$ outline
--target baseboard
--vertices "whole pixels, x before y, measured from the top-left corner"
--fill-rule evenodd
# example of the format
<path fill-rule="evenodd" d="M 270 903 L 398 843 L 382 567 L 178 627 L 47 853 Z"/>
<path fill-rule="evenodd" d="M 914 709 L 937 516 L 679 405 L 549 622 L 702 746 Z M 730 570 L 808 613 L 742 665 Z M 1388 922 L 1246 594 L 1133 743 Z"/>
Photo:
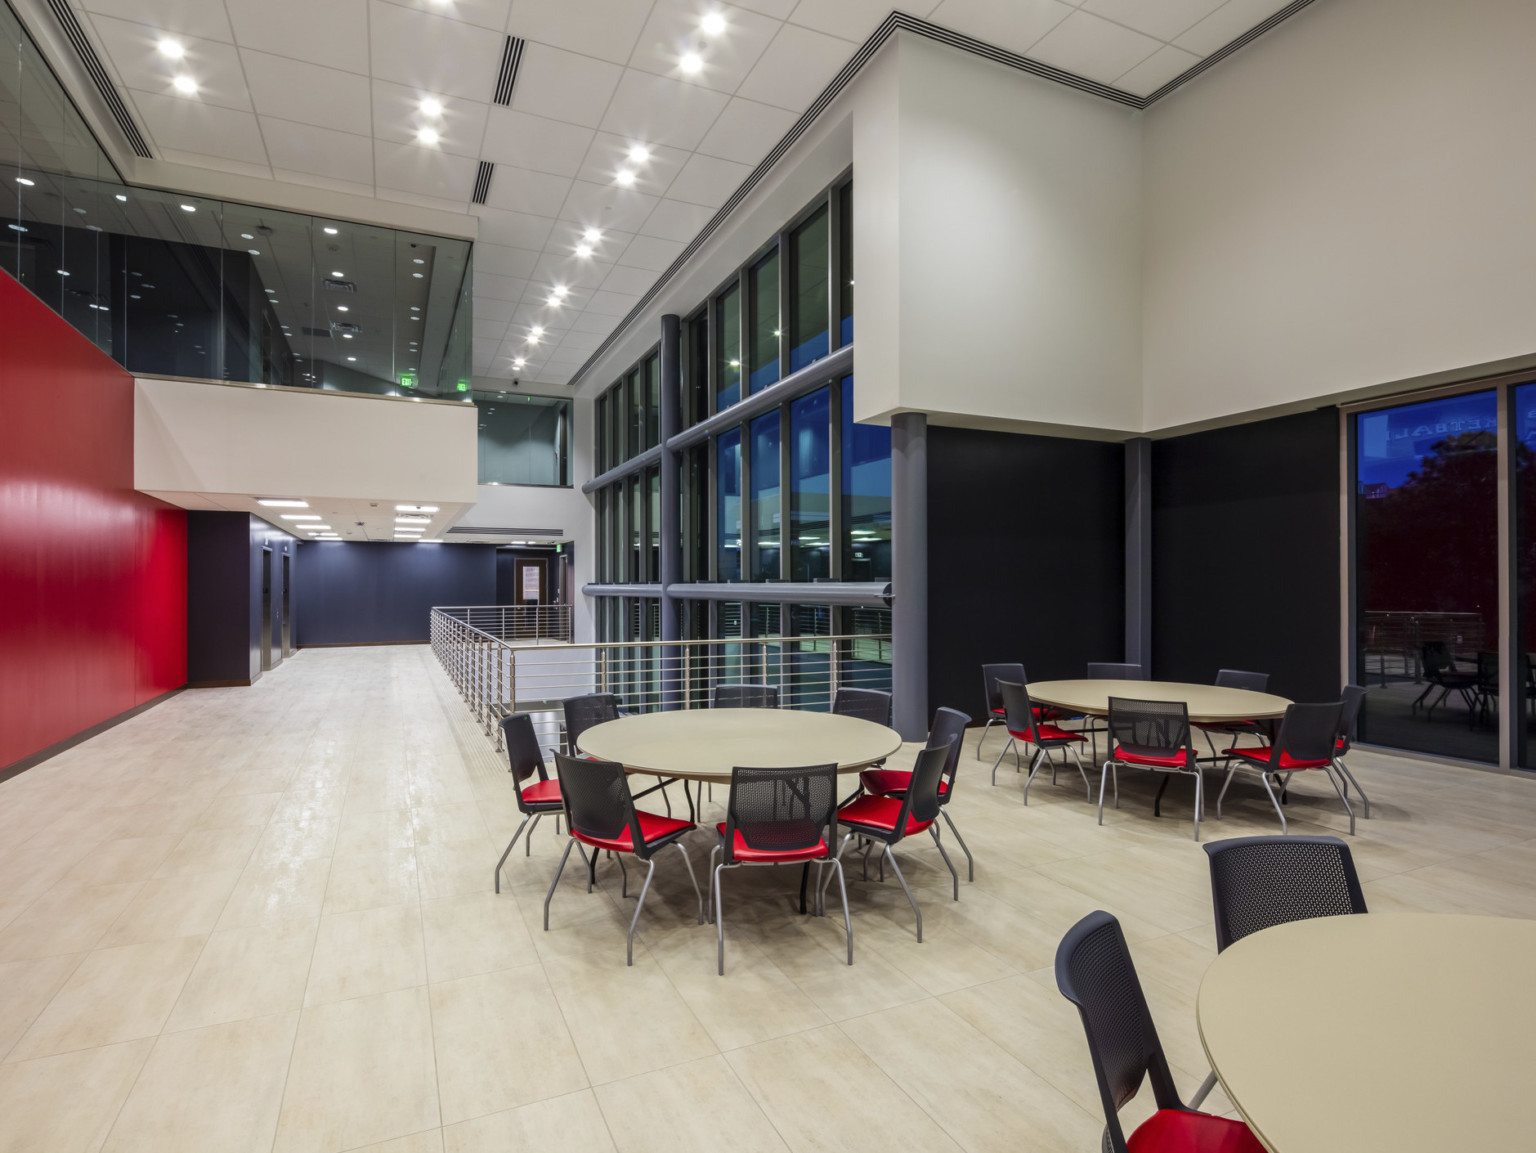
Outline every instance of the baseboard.
<path fill-rule="evenodd" d="M 357 641 L 349 642 L 305 643 L 297 648 L 295 652 L 308 648 L 333 648 L 425 645 L 430 644 L 430 639 L 416 640 Z"/>
<path fill-rule="evenodd" d="M 250 679 L 229 679 L 225 680 L 211 680 L 189 681 L 185 687 L 189 689 L 198 689 L 232 687 L 250 687 L 254 682 Z"/>
<path fill-rule="evenodd" d="M 0 769 L 0 782 L 4 782 L 37 765 L 116 726 L 182 692 L 188 686 L 181 686 L 153 698 L 26 757 Z"/>

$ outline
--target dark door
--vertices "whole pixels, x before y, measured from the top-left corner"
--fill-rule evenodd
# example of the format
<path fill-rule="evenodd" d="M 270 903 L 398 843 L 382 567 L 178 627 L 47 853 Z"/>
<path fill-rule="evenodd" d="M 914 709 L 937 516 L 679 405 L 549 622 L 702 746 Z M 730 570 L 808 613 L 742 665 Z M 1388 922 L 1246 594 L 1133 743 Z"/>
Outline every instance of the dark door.
<path fill-rule="evenodd" d="M 264 672 L 273 668 L 272 653 L 272 550 L 264 548 L 262 552 L 261 593 L 261 628 L 260 639 L 261 667 Z"/>
<path fill-rule="evenodd" d="M 518 558 L 515 563 L 515 575 L 514 604 L 540 604 L 549 603 L 548 566 L 544 559 L 533 560 Z"/>
<path fill-rule="evenodd" d="M 292 655 L 292 609 L 291 586 L 291 557 L 285 553 L 282 558 L 281 568 L 282 584 L 281 607 L 281 656 L 285 658 Z"/>

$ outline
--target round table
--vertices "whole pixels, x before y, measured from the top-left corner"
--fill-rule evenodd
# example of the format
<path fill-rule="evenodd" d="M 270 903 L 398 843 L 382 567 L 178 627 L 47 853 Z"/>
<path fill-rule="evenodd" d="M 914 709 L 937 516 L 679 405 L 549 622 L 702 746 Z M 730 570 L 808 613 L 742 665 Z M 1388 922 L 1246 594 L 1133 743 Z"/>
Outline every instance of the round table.
<path fill-rule="evenodd" d="M 1026 686 L 1033 703 L 1053 706 L 1075 713 L 1103 716 L 1108 714 L 1108 698 L 1114 697 L 1186 703 L 1190 722 L 1212 724 L 1283 717 L 1290 700 L 1279 696 L 1248 690 L 1190 683 L 1140 680 L 1080 679 L 1034 682 Z"/>
<path fill-rule="evenodd" d="M 1536 994 L 1524 971 L 1536 952 L 1536 921 L 1479 916 L 1381 913 L 1313 919 L 1274 926 L 1234 943 L 1211 964 L 1198 991 L 1197 1013 L 1202 1044 L 1229 1098 L 1272 1153 L 1443 1153 L 1449 1151 L 1529 1148 L 1531 1123 L 1525 1094 L 1536 1079 Z"/>
<path fill-rule="evenodd" d="M 622 764 L 628 772 L 729 785 L 732 767 L 797 767 L 836 763 L 840 773 L 855 772 L 897 752 L 903 743 L 899 733 L 888 727 L 857 718 L 809 711 L 749 708 L 664 711 L 621 718 L 594 726 L 582 733 L 577 745 L 582 753 Z"/>

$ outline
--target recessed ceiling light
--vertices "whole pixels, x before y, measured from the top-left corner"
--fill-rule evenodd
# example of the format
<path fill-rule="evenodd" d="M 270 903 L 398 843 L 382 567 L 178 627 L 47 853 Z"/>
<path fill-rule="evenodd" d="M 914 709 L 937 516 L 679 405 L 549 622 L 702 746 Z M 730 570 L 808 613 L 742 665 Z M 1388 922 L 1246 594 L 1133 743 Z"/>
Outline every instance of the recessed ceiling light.
<path fill-rule="evenodd" d="M 342 278 L 345 274 L 341 271 L 335 270 L 330 274 L 334 278 Z"/>
<path fill-rule="evenodd" d="M 394 519 L 396 524 L 426 524 L 430 522 L 430 517 L 414 515 L 407 515 L 403 516 L 398 516 Z"/>
<path fill-rule="evenodd" d="M 317 514 L 281 514 L 281 519 L 292 521 L 318 521 L 322 518 Z"/>
<path fill-rule="evenodd" d="M 25 233 L 29 230 L 24 226 L 12 223 L 6 226 L 11 230 L 21 233 Z"/>
<path fill-rule="evenodd" d="M 523 358 L 518 358 L 513 361 L 513 367 L 516 369 L 520 369 L 525 366 L 526 362 Z"/>
<path fill-rule="evenodd" d="M 546 300 L 546 306 L 560 307 L 562 303 L 562 297 L 556 294 L 551 294 Z"/>
<path fill-rule="evenodd" d="M 443 111 L 443 105 L 440 100 L 433 97 L 425 97 L 420 102 L 419 106 L 422 113 L 428 116 L 435 117 L 440 116 Z"/>
<path fill-rule="evenodd" d="M 355 362 L 358 358 L 355 356 L 349 356 L 346 358 L 348 362 Z"/>
<path fill-rule="evenodd" d="M 71 275 L 69 271 L 64 269 L 56 270 L 58 275 L 67 277 L 67 276 Z"/>
<path fill-rule="evenodd" d="M 262 253 L 258 250 L 252 249 L 248 249 L 248 254 L 254 256 L 260 256 Z"/>
<path fill-rule="evenodd" d="M 579 258 L 590 258 L 593 254 L 593 248 L 589 245 L 584 244 L 576 246 L 575 253 Z"/>
<path fill-rule="evenodd" d="M 536 338 L 542 336 L 544 332 L 543 326 L 535 325 L 530 330 L 530 335 Z"/>
<path fill-rule="evenodd" d="M 642 164 L 648 161 L 650 157 L 650 152 L 648 148 L 641 144 L 635 144 L 630 147 L 627 154 L 627 158 L 632 162 L 638 164 Z"/>
<path fill-rule="evenodd" d="M 434 513 L 440 511 L 439 506 L 419 505 L 411 505 L 403 504 L 395 506 L 397 512 Z"/>
<path fill-rule="evenodd" d="M 185 95 L 194 95 L 198 90 L 198 84 L 191 76 L 183 74 L 175 77 L 172 83 L 176 91 Z"/>
<path fill-rule="evenodd" d="M 424 127 L 418 130 L 417 138 L 420 143 L 426 145 L 433 145 L 437 144 L 440 138 L 438 133 L 435 129 L 428 127 Z"/>
<path fill-rule="evenodd" d="M 241 233 L 241 238 L 247 240 L 254 240 L 255 238 L 253 234 L 247 233 Z"/>
<path fill-rule="evenodd" d="M 23 177 L 16 177 L 16 182 L 19 184 L 30 187 L 34 186 L 36 184 L 33 180 Z"/>
<path fill-rule="evenodd" d="M 128 199 L 127 195 L 123 194 L 116 194 L 114 198 L 120 202 L 126 202 Z"/>
<path fill-rule="evenodd" d="M 703 70 L 703 61 L 699 54 L 690 52 L 683 55 L 679 61 L 679 68 L 685 75 L 696 75 Z"/>
<path fill-rule="evenodd" d="M 716 10 L 704 15 L 700 23 L 701 32 L 710 36 L 716 36 L 724 32 L 727 26 L 724 15 Z"/>
<path fill-rule="evenodd" d="M 412 274 L 414 278 L 424 278 L 424 274 L 420 272 L 416 272 Z"/>
<path fill-rule="evenodd" d="M 258 499 L 257 503 L 262 506 L 267 507 L 294 508 L 309 508 L 308 502 L 303 500 L 285 499 Z"/>
<path fill-rule="evenodd" d="M 415 312 L 419 312 L 421 307 L 417 306 L 410 306 L 410 311 Z"/>
<path fill-rule="evenodd" d="M 337 311 L 342 312 L 349 312 L 349 306 L 339 305 L 337 307 Z"/>
<path fill-rule="evenodd" d="M 633 186 L 636 180 L 636 176 L 633 171 L 626 169 L 621 169 L 616 173 L 615 178 L 616 183 L 623 187 L 629 187 Z"/>
<path fill-rule="evenodd" d="M 413 258 L 413 263 L 419 265 L 423 265 L 426 261 L 422 258 Z"/>
<path fill-rule="evenodd" d="M 179 206 L 181 210 L 190 213 L 194 213 L 198 210 L 195 206 L 187 204 L 182 204 Z"/>
<path fill-rule="evenodd" d="M 595 244 L 601 241 L 602 237 L 602 231 L 594 227 L 586 228 L 583 234 L 583 239 L 590 244 Z"/>
<path fill-rule="evenodd" d="M 568 287 L 561 285 L 555 285 L 552 290 L 553 294 L 558 297 L 563 297 L 567 295 L 569 291 Z"/>
<path fill-rule="evenodd" d="M 173 59 L 181 59 L 185 54 L 185 46 L 180 42 L 171 38 L 162 38 L 157 45 L 159 52 L 166 57 Z"/>
<path fill-rule="evenodd" d="M 332 531 L 332 526 L 323 523 L 301 526 L 304 531 L 317 532 L 328 532 Z"/>

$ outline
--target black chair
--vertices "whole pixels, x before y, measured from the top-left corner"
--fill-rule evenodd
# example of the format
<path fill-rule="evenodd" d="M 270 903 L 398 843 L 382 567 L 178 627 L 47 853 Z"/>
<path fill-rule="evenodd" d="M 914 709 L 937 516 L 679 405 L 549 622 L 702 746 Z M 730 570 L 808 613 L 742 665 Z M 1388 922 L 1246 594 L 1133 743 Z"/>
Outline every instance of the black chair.
<path fill-rule="evenodd" d="M 977 745 L 976 759 L 981 760 L 981 746 L 987 736 L 992 724 L 1005 721 L 1005 711 L 998 685 L 1000 681 L 1022 684 L 1028 684 L 1024 666 L 1017 663 L 994 663 L 982 665 L 987 719 Z"/>
<path fill-rule="evenodd" d="M 1090 801 L 1091 786 L 1076 746 L 1085 740 L 1083 736 L 1039 720 L 1024 685 L 1000 681 L 999 686 L 1004 703 L 1009 742 L 1000 753 L 992 768 L 992 782 L 995 786 L 996 770 L 1010 747 L 1015 749 L 1016 769 L 1020 764 L 1016 743 L 1022 741 L 1032 744 L 1039 750 L 1033 759 L 1024 787 L 1024 804 L 1028 804 L 1029 788 L 1042 763 L 1053 749 L 1068 749 L 1076 760 Z M 1056 765 L 1052 762 L 1054 784 Z"/>
<path fill-rule="evenodd" d="M 847 964 L 853 964 L 853 943 L 845 880 L 841 863 L 833 854 L 837 819 L 836 764 L 799 768 L 733 768 L 726 820 L 716 825 L 719 842 L 712 852 L 711 914 L 717 926 L 717 972 L 724 976 L 724 942 L 722 876 L 724 869 L 750 865 L 802 864 L 808 872 L 811 863 L 818 864 L 817 891 L 821 891 L 820 869 L 830 866 L 837 872 L 842 898 L 847 940 Z M 805 912 L 803 874 L 800 912 Z"/>
<path fill-rule="evenodd" d="M 1203 804 L 1203 779 L 1193 747 L 1187 704 L 1182 703 L 1112 697 L 1108 698 L 1109 759 L 1104 763 L 1097 817 L 1101 825 L 1106 782 L 1113 778 L 1115 807 L 1118 808 L 1118 768 L 1122 765 L 1155 772 L 1192 775 L 1195 781 L 1194 837 L 1198 842 Z"/>
<path fill-rule="evenodd" d="M 1288 824 L 1271 781 L 1284 787 L 1293 772 L 1321 770 L 1335 789 L 1349 816 L 1351 836 L 1355 829 L 1354 811 L 1332 771 L 1343 707 L 1341 701 L 1330 703 L 1292 703 L 1287 709 L 1275 741 L 1269 746 L 1232 747 L 1225 751 L 1231 762 L 1217 803 L 1217 814 L 1220 819 L 1223 799 L 1238 768 L 1243 767 L 1257 770 L 1285 831 Z"/>
<path fill-rule="evenodd" d="M 544 903 L 544 929 L 548 931 L 550 902 L 572 848 L 579 843 L 592 848 L 594 867 L 598 851 L 633 855 L 649 865 L 627 936 L 627 964 L 632 965 L 634 931 L 653 877 L 657 852 L 670 845 L 676 847 L 684 859 L 698 902 L 698 923 L 704 923 L 703 899 L 681 838 L 698 826 L 692 823 L 635 809 L 623 767 L 615 762 L 582 759 L 556 753 L 556 765 L 570 838 L 562 855 Z M 627 872 L 624 873 L 622 895 L 627 896 Z"/>
<path fill-rule="evenodd" d="M 1434 709 L 1454 691 L 1458 694 L 1471 712 L 1475 711 L 1478 676 L 1475 671 L 1462 671 L 1457 666 L 1457 661 L 1449 643 L 1445 641 L 1430 641 L 1421 646 L 1421 667 L 1427 683 L 1422 693 L 1412 702 L 1411 711 L 1416 711 L 1421 704 L 1425 704 L 1426 718 L 1430 718 Z M 1426 700 L 1436 688 L 1441 690 L 1439 696 L 1426 704 Z"/>
<path fill-rule="evenodd" d="M 890 726 L 892 710 L 892 694 L 881 690 L 846 687 L 840 687 L 835 693 L 831 710 L 833 714 L 853 717 L 886 726 Z"/>
<path fill-rule="evenodd" d="M 901 798 L 859 795 L 842 806 L 838 813 L 838 822 L 849 830 L 839 847 L 836 858 L 840 860 L 843 851 L 854 835 L 884 844 L 882 863 L 889 862 L 916 915 L 918 942 L 922 940 L 921 912 L 891 850 L 907 836 L 929 832 L 953 878 L 955 900 L 959 899 L 958 875 L 941 842 L 936 822 L 940 812 L 939 785 L 953 745 L 952 741 L 944 745 L 927 747 L 917 754 L 910 786 Z M 830 883 L 830 876 L 825 876 L 821 884 L 819 905 L 824 908 L 825 890 Z"/>
<path fill-rule="evenodd" d="M 974 882 L 974 859 L 948 812 L 948 806 L 953 797 L 964 730 L 972 718 L 956 710 L 941 706 L 936 712 L 927 739 L 927 748 L 949 745 L 950 750 L 939 786 L 940 812 L 968 859 L 968 880 Z M 911 771 L 880 768 L 871 768 L 860 772 L 860 784 L 865 791 L 874 795 L 901 798 L 908 788 L 912 777 Z"/>
<path fill-rule="evenodd" d="M 531 853 L 530 843 L 533 829 L 543 815 L 561 813 L 563 806 L 558 779 L 550 781 L 530 715 L 521 712 L 504 718 L 500 725 L 514 781 L 518 808 L 523 817 L 496 866 L 494 877 L 495 891 L 499 893 L 501 870 L 515 843 L 526 827 L 525 856 Z M 538 780 L 524 788 L 522 783 L 536 774 Z"/>
<path fill-rule="evenodd" d="M 1234 744 L 1240 735 L 1251 735 L 1263 738 L 1265 729 L 1257 722 L 1250 719 L 1217 723 L 1196 723 L 1195 727 L 1204 732 L 1214 758 L 1219 756 L 1214 735 L 1220 734 L 1227 738 L 1225 743 Z M 1263 693 L 1267 692 L 1270 674 L 1243 670 L 1220 669 L 1213 682 L 1215 686 L 1239 689 Z"/>
<path fill-rule="evenodd" d="M 776 686 L 761 684 L 719 684 L 712 690 L 711 708 L 779 708 L 779 692 Z"/>
<path fill-rule="evenodd" d="M 1119 922 L 1107 912 L 1095 910 L 1067 931 L 1056 952 L 1055 973 L 1059 991 L 1078 1008 L 1085 1030 L 1106 1119 L 1102 1148 L 1107 1153 L 1238 1153 L 1266 1153 L 1263 1146 L 1243 1122 L 1198 1112 L 1181 1103 Z M 1158 1109 L 1127 1139 L 1118 1120 L 1118 1110 L 1134 1097 L 1149 1076 Z"/>
<path fill-rule="evenodd" d="M 565 724 L 566 752 L 571 756 L 579 756 L 578 746 L 579 738 L 586 730 L 599 724 L 618 719 L 620 715 L 617 695 L 610 693 L 594 693 L 565 699 L 563 705 Z"/>
<path fill-rule="evenodd" d="M 1358 791 L 1363 802 L 1364 818 L 1370 819 L 1370 800 L 1351 772 L 1343 759 L 1349 752 L 1356 735 L 1359 716 L 1368 692 L 1362 686 L 1351 684 L 1345 686 L 1342 692 L 1343 709 L 1340 720 L 1340 728 L 1333 756 L 1334 767 L 1343 777 L 1342 790 L 1347 798 L 1350 785 Z"/>

